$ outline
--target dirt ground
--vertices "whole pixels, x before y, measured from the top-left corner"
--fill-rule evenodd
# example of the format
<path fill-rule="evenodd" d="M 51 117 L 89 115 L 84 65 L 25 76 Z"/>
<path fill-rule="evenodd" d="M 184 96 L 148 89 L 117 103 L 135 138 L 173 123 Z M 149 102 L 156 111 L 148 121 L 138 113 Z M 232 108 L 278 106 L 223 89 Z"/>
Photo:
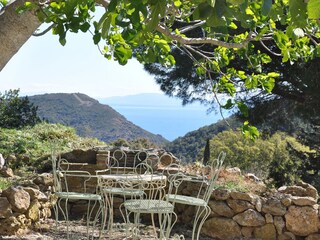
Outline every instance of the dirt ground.
<path fill-rule="evenodd" d="M 57 229 L 54 219 L 47 219 L 46 221 L 40 224 L 38 229 L 29 232 L 20 236 L 0 236 L 0 239 L 7 240 L 64 240 L 68 238 L 67 233 L 66 222 L 59 222 Z M 80 240 L 89 239 L 86 231 L 86 226 L 80 221 L 71 221 L 69 229 L 70 231 L 69 239 L 76 240 Z M 192 229 L 188 228 L 184 225 L 177 223 L 172 231 L 170 240 L 191 240 Z M 109 239 L 119 240 L 126 239 L 134 239 L 131 237 L 127 237 L 126 232 L 121 224 L 118 224 L 114 229 L 112 233 L 105 232 L 100 239 L 104 240 Z M 142 231 L 137 240 L 150 240 L 157 239 L 153 230 L 150 226 L 142 226 Z M 90 233 L 90 239 L 96 240 L 100 238 L 97 230 L 93 233 L 94 234 Z M 199 240 L 212 240 L 214 239 L 206 236 L 200 236 Z"/>

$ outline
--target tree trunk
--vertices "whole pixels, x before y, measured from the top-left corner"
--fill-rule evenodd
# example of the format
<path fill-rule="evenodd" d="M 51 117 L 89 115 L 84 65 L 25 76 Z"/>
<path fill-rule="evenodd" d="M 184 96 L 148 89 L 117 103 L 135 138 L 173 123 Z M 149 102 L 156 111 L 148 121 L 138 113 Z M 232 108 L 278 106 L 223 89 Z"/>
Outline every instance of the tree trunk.
<path fill-rule="evenodd" d="M 0 15 L 0 71 L 4 68 L 7 63 L 18 51 L 27 40 L 31 37 L 33 32 L 40 26 L 40 22 L 33 12 L 29 11 L 19 14 L 14 10 L 19 6 L 23 5 L 26 0 L 15 0 L 11 2 L 5 7 L 1 10 Z"/>

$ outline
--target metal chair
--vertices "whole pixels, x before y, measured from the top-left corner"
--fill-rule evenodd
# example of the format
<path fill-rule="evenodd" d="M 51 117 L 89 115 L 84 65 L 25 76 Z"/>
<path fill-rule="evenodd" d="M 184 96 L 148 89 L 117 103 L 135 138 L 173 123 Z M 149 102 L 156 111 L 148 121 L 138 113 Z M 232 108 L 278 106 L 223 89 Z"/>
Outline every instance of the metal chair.
<path fill-rule="evenodd" d="M 57 199 L 54 208 L 56 224 L 58 227 L 59 212 L 61 212 L 66 222 L 67 234 L 67 239 L 70 239 L 70 228 L 68 206 L 68 202 L 71 200 L 84 200 L 88 201 L 87 214 L 86 212 L 87 235 L 87 239 L 94 239 L 94 231 L 99 219 L 99 215 L 101 214 L 101 219 L 103 219 L 104 212 L 104 208 L 105 204 L 101 195 L 98 191 L 90 193 L 88 190 L 87 186 L 94 176 L 93 176 L 88 172 L 86 171 L 70 170 L 70 163 L 65 159 L 57 159 L 57 157 L 53 155 L 51 158 L 52 162 L 54 183 L 54 195 Z M 81 191 L 71 191 L 71 182 L 73 182 L 75 178 L 80 179 L 77 183 L 81 183 Z M 101 236 L 103 226 L 99 229 L 99 239 Z M 94 210 L 96 210 L 96 214 L 94 216 L 92 222 L 91 219 L 94 213 Z M 92 231 L 89 231 L 91 223 L 92 225 Z M 98 209 L 94 208 L 98 205 Z M 92 201 L 93 205 L 91 206 Z M 89 233 L 93 233 L 90 235 Z"/>
<path fill-rule="evenodd" d="M 127 222 L 127 238 L 129 234 L 134 238 L 141 239 L 140 222 L 141 214 L 151 214 L 151 220 L 154 232 L 158 239 L 158 235 L 155 220 L 155 215 L 158 215 L 159 235 L 159 239 L 169 239 L 172 228 L 177 220 L 177 216 L 174 210 L 174 205 L 166 199 L 166 191 L 167 177 L 163 174 L 153 174 L 153 167 L 146 161 L 138 164 L 135 169 L 135 177 L 124 179 L 118 183 L 125 189 L 139 189 L 146 194 L 139 196 L 134 196 L 130 199 L 125 201 L 120 207 L 120 211 Z M 131 222 L 133 219 L 133 225 Z"/>
<path fill-rule="evenodd" d="M 218 158 L 212 161 L 211 164 L 204 167 L 202 176 L 191 176 L 179 171 L 172 174 L 173 173 L 168 172 L 168 179 L 170 183 L 169 188 L 168 194 L 166 196 L 168 201 L 175 205 L 176 203 L 194 206 L 196 207 L 196 213 L 194 218 L 192 236 L 192 240 L 199 239 L 200 231 L 205 221 L 211 213 L 211 209 L 208 203 L 213 190 L 224 160 L 226 155 L 224 152 L 221 152 L 218 157 Z M 179 188 L 184 184 L 197 184 L 198 191 L 191 196 L 182 195 Z M 169 164 L 168 169 L 173 169 Z M 173 165 L 178 168 L 177 164 Z"/>
<path fill-rule="evenodd" d="M 107 229 L 110 236 L 113 230 L 114 212 L 114 196 L 120 196 L 124 198 L 124 200 L 129 199 L 133 197 L 142 196 L 144 193 L 141 189 L 127 189 L 119 186 L 119 185 L 115 179 L 107 179 L 98 177 L 105 174 L 110 175 L 121 175 L 123 174 L 128 175 L 132 174 L 136 170 L 134 166 L 148 158 L 148 153 L 142 150 L 135 154 L 133 161 L 129 162 L 127 154 L 124 150 L 118 149 L 113 152 L 113 153 L 110 159 L 106 170 L 100 170 L 96 171 L 98 179 L 98 184 L 105 199 L 106 209 L 108 212 L 108 217 L 106 213 L 103 220 L 105 225 L 108 219 Z"/>

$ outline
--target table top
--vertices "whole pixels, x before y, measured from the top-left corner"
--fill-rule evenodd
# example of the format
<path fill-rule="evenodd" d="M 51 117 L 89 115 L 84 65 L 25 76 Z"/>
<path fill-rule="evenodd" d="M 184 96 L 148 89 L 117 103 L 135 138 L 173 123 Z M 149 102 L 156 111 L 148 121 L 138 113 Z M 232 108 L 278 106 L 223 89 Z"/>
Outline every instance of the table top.
<path fill-rule="evenodd" d="M 147 181 L 145 182 L 154 181 L 166 181 L 167 179 L 167 177 L 165 175 L 155 174 L 116 174 L 105 174 L 101 175 L 97 175 L 103 180 L 120 180 L 139 181 Z"/>

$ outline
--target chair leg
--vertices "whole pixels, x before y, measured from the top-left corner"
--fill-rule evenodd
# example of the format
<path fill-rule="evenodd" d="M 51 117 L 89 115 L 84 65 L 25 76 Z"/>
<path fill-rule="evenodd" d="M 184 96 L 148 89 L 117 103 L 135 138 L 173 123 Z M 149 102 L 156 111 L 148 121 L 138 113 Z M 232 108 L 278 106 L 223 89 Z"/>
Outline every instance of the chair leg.
<path fill-rule="evenodd" d="M 200 207 L 197 207 L 196 215 L 194 220 L 193 227 L 192 236 L 192 240 L 198 240 L 199 238 L 201 229 L 203 224 L 210 214 L 211 210 L 209 206 L 206 206 L 203 208 L 199 206 Z M 202 220 L 199 222 L 200 218 Z"/>

